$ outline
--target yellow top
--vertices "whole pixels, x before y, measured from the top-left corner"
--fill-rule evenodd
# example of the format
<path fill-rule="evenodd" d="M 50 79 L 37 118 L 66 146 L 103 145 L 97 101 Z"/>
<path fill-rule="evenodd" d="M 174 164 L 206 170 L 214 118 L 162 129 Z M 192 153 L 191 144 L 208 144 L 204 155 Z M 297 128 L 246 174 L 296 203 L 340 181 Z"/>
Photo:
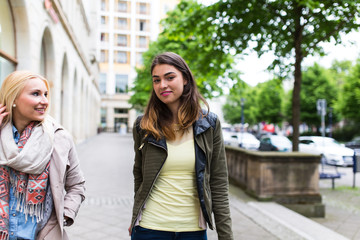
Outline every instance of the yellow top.
<path fill-rule="evenodd" d="M 177 232 L 204 230 L 199 227 L 200 207 L 196 186 L 195 171 L 195 156 L 194 141 L 192 138 L 189 140 L 179 142 L 167 143 L 168 151 L 168 156 L 158 178 L 146 203 L 146 207 L 143 210 L 140 222 L 140 226 L 150 229 L 157 230 Z"/>

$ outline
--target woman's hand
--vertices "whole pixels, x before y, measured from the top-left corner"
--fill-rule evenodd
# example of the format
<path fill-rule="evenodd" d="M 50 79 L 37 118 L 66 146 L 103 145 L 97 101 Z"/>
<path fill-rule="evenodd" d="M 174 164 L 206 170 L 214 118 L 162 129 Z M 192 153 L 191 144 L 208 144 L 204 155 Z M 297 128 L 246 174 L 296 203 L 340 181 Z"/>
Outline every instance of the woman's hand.
<path fill-rule="evenodd" d="M 132 232 L 131 230 L 131 226 L 130 225 L 128 229 L 129 235 L 130 237 Z"/>
<path fill-rule="evenodd" d="M 10 113 L 9 112 L 5 112 L 6 108 L 6 106 L 3 106 L 4 105 L 0 104 L 0 126 L 5 116 L 6 116 Z"/>

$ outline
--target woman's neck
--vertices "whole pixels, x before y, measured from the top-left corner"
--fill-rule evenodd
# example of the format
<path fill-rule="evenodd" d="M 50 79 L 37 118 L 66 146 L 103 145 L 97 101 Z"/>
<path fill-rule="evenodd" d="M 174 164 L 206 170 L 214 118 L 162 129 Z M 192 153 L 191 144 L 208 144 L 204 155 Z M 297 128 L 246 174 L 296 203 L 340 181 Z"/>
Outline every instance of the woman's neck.
<path fill-rule="evenodd" d="M 31 122 L 25 121 L 18 121 L 15 119 L 13 119 L 13 124 L 19 133 L 21 136 L 21 134 L 24 130 Z"/>

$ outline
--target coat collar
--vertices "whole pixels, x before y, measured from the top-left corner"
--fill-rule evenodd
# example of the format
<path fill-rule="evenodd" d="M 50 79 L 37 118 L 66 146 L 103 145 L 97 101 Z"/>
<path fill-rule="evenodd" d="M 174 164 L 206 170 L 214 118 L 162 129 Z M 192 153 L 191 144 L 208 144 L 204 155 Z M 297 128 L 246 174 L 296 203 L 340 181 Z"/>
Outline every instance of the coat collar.
<path fill-rule="evenodd" d="M 214 114 L 210 113 L 205 117 L 203 117 L 200 113 L 198 120 L 194 122 L 193 126 L 194 136 L 195 137 L 201 134 L 207 130 L 211 127 L 215 127 L 214 123 L 216 122 L 216 119 Z M 148 142 L 156 145 L 160 145 L 162 147 L 167 150 L 167 146 L 165 138 L 160 138 L 162 139 L 158 140 L 150 134 L 147 138 Z M 205 113 L 203 109 L 203 114 L 206 114 L 206 111 Z"/>

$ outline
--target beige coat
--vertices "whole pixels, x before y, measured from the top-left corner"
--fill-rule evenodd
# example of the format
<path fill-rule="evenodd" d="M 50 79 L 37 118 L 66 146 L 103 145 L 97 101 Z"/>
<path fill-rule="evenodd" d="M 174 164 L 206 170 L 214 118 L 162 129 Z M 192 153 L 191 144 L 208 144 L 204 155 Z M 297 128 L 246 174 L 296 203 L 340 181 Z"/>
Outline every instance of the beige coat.
<path fill-rule="evenodd" d="M 50 166 L 50 183 L 54 204 L 54 210 L 48 222 L 38 235 L 37 240 L 65 240 L 69 239 L 64 229 L 63 224 L 64 215 L 70 218 L 70 224 L 73 223 L 82 202 L 85 198 L 84 193 L 85 190 L 84 185 L 85 181 L 79 166 L 79 162 L 74 143 L 69 133 L 60 126 L 56 126 L 54 138 L 54 149 L 52 155 Z"/>

